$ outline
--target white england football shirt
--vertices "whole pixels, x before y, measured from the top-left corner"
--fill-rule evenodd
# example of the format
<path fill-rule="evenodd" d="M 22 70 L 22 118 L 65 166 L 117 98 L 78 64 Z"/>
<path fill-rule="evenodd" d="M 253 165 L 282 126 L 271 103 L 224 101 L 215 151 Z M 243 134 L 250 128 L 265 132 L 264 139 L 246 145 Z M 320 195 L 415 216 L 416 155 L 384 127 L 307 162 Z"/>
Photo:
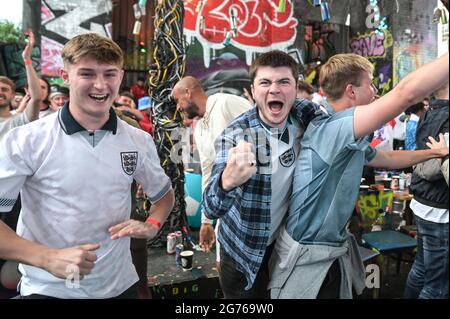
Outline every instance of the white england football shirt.
<path fill-rule="evenodd" d="M 100 243 L 100 248 L 95 252 L 98 258 L 92 272 L 80 281 L 80 288 L 68 288 L 66 282 L 41 269 L 21 264 L 19 268 L 23 275 L 21 285 L 21 295 L 40 294 L 62 298 L 108 298 L 117 296 L 139 280 L 130 255 L 130 241 L 128 237 L 112 241 L 108 232 L 109 227 L 129 219 L 131 207 L 131 196 L 130 187 L 134 178 L 141 184 L 152 202 L 159 201 L 171 188 L 171 182 L 162 169 L 152 137 L 147 133 L 133 127 L 118 119 L 113 110 L 108 121 L 102 129 L 92 133 L 87 132 L 72 118 L 67 105 L 58 112 L 24 126 L 13 129 L 5 136 L 0 145 L 0 212 L 10 211 L 20 190 L 22 195 L 22 208 L 16 232 L 24 238 L 54 248 L 66 248 L 89 243 Z"/>

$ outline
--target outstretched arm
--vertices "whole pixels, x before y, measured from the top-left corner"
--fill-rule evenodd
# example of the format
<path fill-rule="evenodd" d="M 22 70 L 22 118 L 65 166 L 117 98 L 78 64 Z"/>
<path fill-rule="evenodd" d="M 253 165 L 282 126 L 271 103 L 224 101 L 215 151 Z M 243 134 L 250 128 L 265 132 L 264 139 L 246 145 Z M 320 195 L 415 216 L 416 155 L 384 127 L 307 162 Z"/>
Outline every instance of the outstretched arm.
<path fill-rule="evenodd" d="M 38 119 L 39 113 L 40 105 L 42 101 L 42 97 L 40 88 L 39 79 L 34 68 L 32 64 L 31 55 L 35 42 L 34 33 L 30 30 L 27 32 L 29 37 L 29 41 L 24 50 L 22 54 L 24 61 L 27 76 L 28 86 L 28 92 L 30 96 L 30 100 L 29 100 L 25 110 L 27 117 L 30 122 Z"/>
<path fill-rule="evenodd" d="M 425 161 L 436 158 L 441 158 L 449 154 L 449 147 L 443 147 L 445 148 L 423 150 L 411 151 L 402 151 L 378 152 L 374 159 L 368 163 L 369 166 L 382 168 L 393 169 L 399 169 L 412 166 Z"/>
<path fill-rule="evenodd" d="M 448 81 L 449 71 L 449 56 L 447 52 L 446 54 L 411 73 L 400 82 L 392 91 L 368 105 L 358 106 L 355 111 L 354 118 L 354 134 L 356 139 L 366 136 L 389 121 L 394 118 L 408 107 L 422 100 L 426 96 L 440 87 Z"/>

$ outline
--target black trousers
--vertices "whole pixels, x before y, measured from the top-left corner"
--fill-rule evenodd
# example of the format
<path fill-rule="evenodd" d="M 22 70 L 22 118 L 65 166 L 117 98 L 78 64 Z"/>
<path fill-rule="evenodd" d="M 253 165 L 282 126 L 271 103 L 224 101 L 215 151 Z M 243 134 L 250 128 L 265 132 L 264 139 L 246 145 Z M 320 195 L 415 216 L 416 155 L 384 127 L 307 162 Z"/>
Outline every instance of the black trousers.
<path fill-rule="evenodd" d="M 138 299 L 137 287 L 137 283 L 135 283 L 129 288 L 121 294 L 115 297 L 108 299 Z M 37 294 L 31 294 L 33 295 L 24 296 L 20 296 L 20 299 L 59 299 L 55 297 L 54 297 Z"/>
<path fill-rule="evenodd" d="M 270 299 L 270 291 L 267 289 L 269 281 L 269 274 L 268 263 L 274 247 L 274 242 L 271 245 L 267 247 L 262 263 L 253 285 L 249 290 L 245 290 L 247 283 L 247 279 L 243 273 L 237 270 L 236 264 L 232 258 L 221 247 L 220 254 L 220 270 L 219 277 L 221 286 L 225 299 Z"/>
<path fill-rule="evenodd" d="M 340 294 L 341 274 L 339 263 L 339 259 L 336 259 L 331 266 L 324 280 L 317 296 L 317 299 L 339 299 Z"/>

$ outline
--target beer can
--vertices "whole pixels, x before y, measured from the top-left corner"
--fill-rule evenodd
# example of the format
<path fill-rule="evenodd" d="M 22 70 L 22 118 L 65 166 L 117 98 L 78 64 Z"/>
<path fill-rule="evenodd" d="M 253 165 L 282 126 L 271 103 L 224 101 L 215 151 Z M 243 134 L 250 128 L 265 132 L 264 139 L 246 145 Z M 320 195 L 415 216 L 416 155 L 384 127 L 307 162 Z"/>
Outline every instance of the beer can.
<path fill-rule="evenodd" d="M 328 22 L 330 19 L 330 15 L 328 2 L 321 2 L 320 7 L 321 5 L 321 15 L 323 22 Z"/>
<path fill-rule="evenodd" d="M 174 233 L 176 237 L 177 244 L 182 244 L 183 242 L 182 232 L 181 231 L 177 231 Z"/>
<path fill-rule="evenodd" d="M 177 243 L 176 242 L 176 235 L 173 233 L 169 233 L 167 236 L 167 253 L 170 254 L 174 254 L 176 250 L 175 249 Z"/>
<path fill-rule="evenodd" d="M 390 187 L 392 191 L 393 190 L 398 190 L 399 185 L 398 180 L 397 178 L 392 178 Z"/>
<path fill-rule="evenodd" d="M 175 258 L 176 264 L 181 266 L 182 264 L 181 260 L 181 256 L 180 254 L 183 250 L 183 245 L 181 244 L 177 244 L 175 248 Z"/>

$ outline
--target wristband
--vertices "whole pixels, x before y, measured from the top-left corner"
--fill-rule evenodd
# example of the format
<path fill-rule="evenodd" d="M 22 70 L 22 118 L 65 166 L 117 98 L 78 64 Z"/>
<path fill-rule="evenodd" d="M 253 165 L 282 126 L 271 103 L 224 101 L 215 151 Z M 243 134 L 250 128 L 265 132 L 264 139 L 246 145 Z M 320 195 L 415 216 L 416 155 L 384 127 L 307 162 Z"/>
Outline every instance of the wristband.
<path fill-rule="evenodd" d="M 27 65 L 32 65 L 32 60 L 30 59 L 24 59 L 24 64 Z"/>
<path fill-rule="evenodd" d="M 160 221 L 159 221 L 155 219 L 150 218 L 146 220 L 145 223 L 151 224 L 156 226 L 158 227 L 158 231 L 161 227 L 161 225 Z"/>

